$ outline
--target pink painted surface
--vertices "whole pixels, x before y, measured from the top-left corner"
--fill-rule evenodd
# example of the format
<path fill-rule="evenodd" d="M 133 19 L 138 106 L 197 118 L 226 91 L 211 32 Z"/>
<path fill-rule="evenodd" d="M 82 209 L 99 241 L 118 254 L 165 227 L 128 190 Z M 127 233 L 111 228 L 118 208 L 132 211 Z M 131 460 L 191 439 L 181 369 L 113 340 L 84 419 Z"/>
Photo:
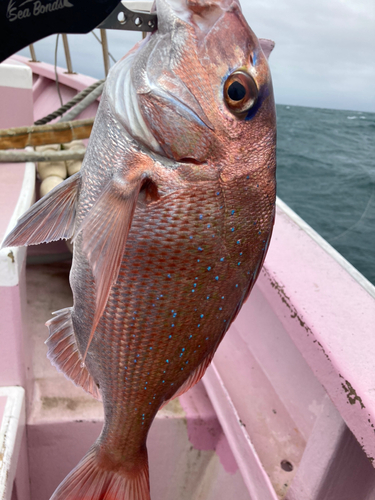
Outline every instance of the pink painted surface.
<path fill-rule="evenodd" d="M 24 294 L 25 288 L 25 271 L 23 267 L 21 272 L 19 285 L 10 287 L 0 287 L 1 320 L 0 323 L 0 368 L 0 386 L 7 386 L 20 385 L 26 388 L 26 374 L 27 370 L 30 365 L 29 359 L 30 355 L 29 344 L 29 340 L 25 334 L 24 322 L 26 322 L 25 311 L 25 298 Z"/>
<path fill-rule="evenodd" d="M 10 220 L 17 204 L 23 181 L 25 170 L 25 166 L 24 162 L 19 164 L 1 164 L 0 173 L 0 185 L 1 189 L 0 202 L 0 241 L 2 241 L 5 235 Z"/>
<path fill-rule="evenodd" d="M 91 77 L 80 74 L 67 74 L 65 68 L 57 67 L 57 71 L 58 77 L 60 83 L 67 86 L 79 91 L 82 90 L 96 81 L 96 79 Z M 55 82 L 55 77 L 54 66 L 50 64 L 42 62 L 32 62 L 26 57 L 16 54 L 12 58 L 29 66 L 32 70 L 34 74 L 43 76 Z M 51 108 L 50 112 L 54 110 Z"/>
<path fill-rule="evenodd" d="M 216 446 L 216 452 L 220 459 L 220 461 L 224 468 L 227 473 L 231 474 L 235 474 L 239 469 L 235 458 L 231 449 L 226 435 L 222 432 L 219 438 L 218 442 Z"/>
<path fill-rule="evenodd" d="M 274 234 L 266 261 L 258 282 L 258 286 L 314 373 L 325 389 L 370 459 L 375 457 L 374 427 L 375 423 L 375 300 L 351 275 L 282 211 L 278 209 Z"/>
<path fill-rule="evenodd" d="M 302 460 L 292 484 L 288 491 L 284 500 L 372 500 L 375 496 L 375 471 L 370 462 L 365 455 L 356 439 L 342 419 L 339 413 L 330 400 L 328 396 L 325 396 L 321 413 L 317 419 Z"/>
<path fill-rule="evenodd" d="M 0 105 L 1 111 L 0 116 L 0 128 L 5 128 L 25 126 L 32 124 L 34 120 L 33 117 L 33 108 L 32 93 L 31 89 L 14 88 L 1 86 Z"/>
<path fill-rule="evenodd" d="M 277 500 L 278 498 L 269 478 L 263 467 L 246 429 L 242 422 L 227 390 L 213 362 L 208 369 L 204 378 L 204 384 L 225 434 L 228 439 L 231 449 L 236 460 L 249 493 L 252 500 Z"/>
<path fill-rule="evenodd" d="M 188 439 L 186 427 L 195 425 L 178 408 L 175 402 L 171 410 L 167 408 L 158 414 L 150 431 L 147 443 L 150 465 L 151 500 L 227 500 L 233 498 L 244 500 L 251 500 L 239 472 L 232 470 L 228 474 L 213 451 L 196 449 Z M 28 435 L 31 487 L 31 500 L 48 500 L 59 483 L 79 461 L 99 435 L 103 424 L 102 418 L 88 419 L 79 419 L 79 408 L 83 401 L 57 397 L 44 400 L 44 418 L 40 420 L 34 417 L 28 428 Z M 51 419 L 46 416 L 53 405 L 60 408 L 60 418 Z M 205 432 L 209 432 L 212 422 L 208 422 Z M 209 439 L 201 432 L 202 439 L 207 443 Z M 70 419 L 63 418 L 65 413 L 70 413 Z M 78 405 L 74 411 L 74 401 Z M 190 405 L 185 401 L 185 407 Z M 188 411 L 195 412 L 194 408 Z"/>
<path fill-rule="evenodd" d="M 223 432 L 214 409 L 205 390 L 202 381 L 179 398 L 180 403 L 185 412 L 187 421 L 187 427 L 189 440 L 196 450 L 215 450 L 226 472 L 233 474 L 239 469 L 226 437 Z"/>
<path fill-rule="evenodd" d="M 4 413 L 7 400 L 7 396 L 0 396 L 0 427 L 2 422 Z"/>
<path fill-rule="evenodd" d="M 204 388 L 202 384 L 200 383 L 179 398 L 180 403 L 186 414 L 188 423 L 188 435 L 190 441 L 196 449 L 205 450 L 214 450 L 220 438 L 222 431 L 215 412 Z"/>

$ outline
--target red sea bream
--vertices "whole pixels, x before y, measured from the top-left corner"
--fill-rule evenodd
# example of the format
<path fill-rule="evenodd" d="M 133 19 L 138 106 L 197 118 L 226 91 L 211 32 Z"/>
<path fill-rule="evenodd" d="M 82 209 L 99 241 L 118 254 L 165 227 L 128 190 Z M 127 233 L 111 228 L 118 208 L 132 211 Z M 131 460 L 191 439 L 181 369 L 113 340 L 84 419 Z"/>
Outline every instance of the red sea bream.
<path fill-rule="evenodd" d="M 159 27 L 113 67 L 107 79 L 82 169 L 38 202 L 22 217 L 3 245 L 27 245 L 64 238 L 74 240 L 74 253 L 70 281 L 74 298 L 74 307 L 60 311 L 47 323 L 50 333 L 47 343 L 51 362 L 75 383 L 104 401 L 105 423 L 101 435 L 78 465 L 56 490 L 52 500 L 150 500 L 146 442 L 148 431 L 157 412 L 167 401 L 185 392 L 202 377 L 224 335 L 249 294 L 259 274 L 271 235 L 274 220 L 276 119 L 272 86 L 267 58 L 273 46 L 271 41 L 258 40 L 244 19 L 238 1 L 229 0 L 155 0 Z"/>

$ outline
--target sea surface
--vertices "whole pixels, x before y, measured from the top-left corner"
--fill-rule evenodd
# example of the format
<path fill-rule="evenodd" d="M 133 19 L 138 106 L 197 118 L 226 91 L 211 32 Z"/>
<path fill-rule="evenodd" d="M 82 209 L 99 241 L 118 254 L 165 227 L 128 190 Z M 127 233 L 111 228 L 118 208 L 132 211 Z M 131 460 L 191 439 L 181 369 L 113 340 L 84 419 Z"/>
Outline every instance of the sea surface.
<path fill-rule="evenodd" d="M 370 281 L 375 285 L 375 113 L 370 113 L 281 105 L 277 105 L 278 134 L 277 179 L 278 196 L 294 210 Z"/>
<path fill-rule="evenodd" d="M 368 280 L 375 284 L 375 113 L 278 105 L 277 110 L 278 132 L 278 167 L 277 172 L 278 196 L 296 212 L 362 273 Z M 103 78 L 103 63 L 100 43 L 94 39 L 94 35 L 73 35 L 69 37 L 74 70 L 97 78 Z M 110 52 L 114 60 L 120 59 L 140 38 L 140 34 L 135 32 L 122 32 L 108 30 Z M 37 57 L 46 62 L 54 64 L 56 37 L 52 36 L 35 43 Z M 65 68 L 65 61 L 61 39 L 57 53 L 57 64 Z M 29 56 L 27 47 L 19 53 Z"/>

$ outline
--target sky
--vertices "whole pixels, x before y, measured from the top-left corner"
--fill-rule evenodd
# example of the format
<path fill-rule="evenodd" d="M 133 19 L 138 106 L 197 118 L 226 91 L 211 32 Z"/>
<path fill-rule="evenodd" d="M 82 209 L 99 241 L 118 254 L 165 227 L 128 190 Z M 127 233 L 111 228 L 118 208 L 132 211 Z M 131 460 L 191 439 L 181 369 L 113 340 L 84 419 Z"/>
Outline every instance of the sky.
<path fill-rule="evenodd" d="M 276 102 L 282 104 L 375 112 L 375 0 L 242 0 L 241 5 L 248 23 L 258 37 L 269 38 L 275 41 L 276 46 L 269 60 L 272 73 Z M 69 35 L 74 70 L 99 78 L 104 76 L 100 44 L 90 35 Z M 140 38 L 139 33 L 110 30 L 109 35 L 109 49 L 116 60 L 123 56 Z M 35 44 L 37 57 L 46 62 L 54 62 L 55 37 L 50 37 Z M 61 40 L 58 55 L 58 65 L 65 66 Z M 28 48 L 20 52 L 25 55 L 29 55 Z"/>

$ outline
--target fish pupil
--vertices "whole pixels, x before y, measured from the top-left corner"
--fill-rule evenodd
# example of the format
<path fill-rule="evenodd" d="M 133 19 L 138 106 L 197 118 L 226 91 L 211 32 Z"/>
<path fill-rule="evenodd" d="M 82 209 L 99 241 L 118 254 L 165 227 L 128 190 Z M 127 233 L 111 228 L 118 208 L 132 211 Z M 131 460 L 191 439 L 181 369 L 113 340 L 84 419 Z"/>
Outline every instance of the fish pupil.
<path fill-rule="evenodd" d="M 236 81 L 229 86 L 228 91 L 228 95 L 231 100 L 236 101 L 241 101 L 246 95 L 246 89 L 240 82 Z"/>

